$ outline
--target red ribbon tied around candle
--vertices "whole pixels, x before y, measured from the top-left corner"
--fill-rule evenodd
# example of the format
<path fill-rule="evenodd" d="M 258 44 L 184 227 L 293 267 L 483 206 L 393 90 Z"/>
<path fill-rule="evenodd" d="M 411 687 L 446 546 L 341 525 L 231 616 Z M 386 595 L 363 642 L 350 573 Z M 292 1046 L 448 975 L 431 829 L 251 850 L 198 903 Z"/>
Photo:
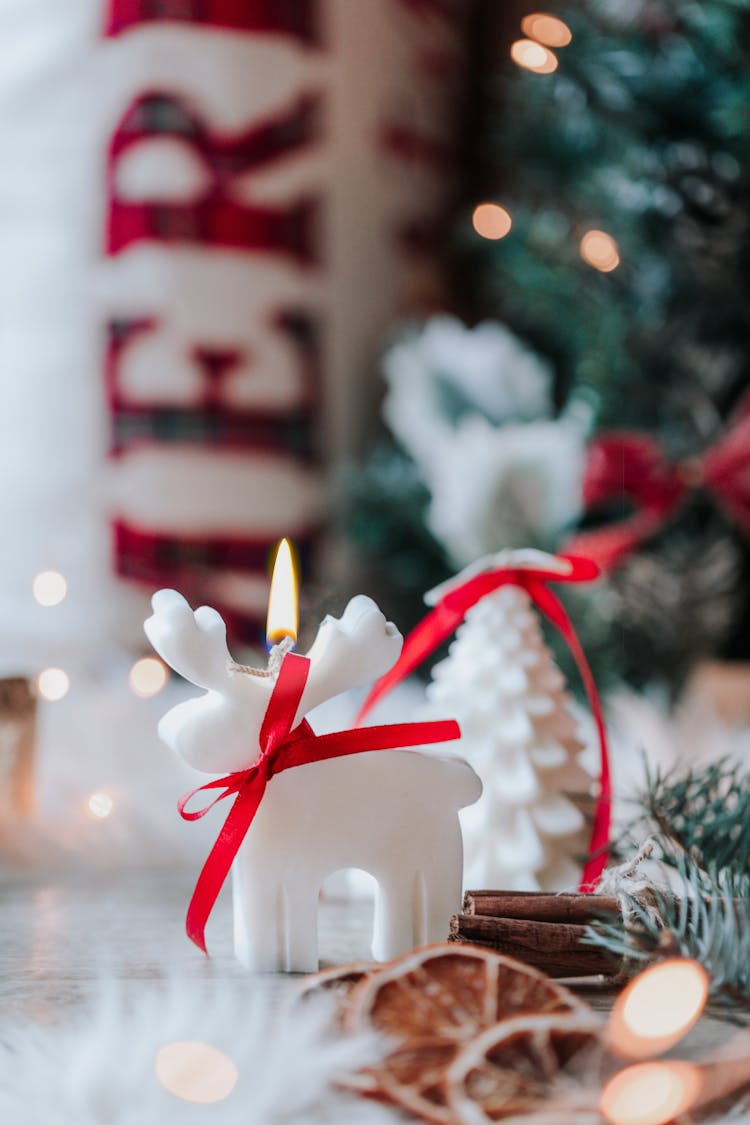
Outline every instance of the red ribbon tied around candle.
<path fill-rule="evenodd" d="M 750 535 L 750 396 L 717 443 L 700 455 L 675 464 L 669 460 L 657 442 L 646 434 L 630 432 L 604 434 L 594 440 L 589 449 L 583 484 L 584 505 L 590 508 L 624 496 L 635 504 L 634 514 L 610 526 L 581 532 L 565 545 L 568 551 L 595 559 L 603 570 L 611 571 L 631 552 L 657 532 L 672 516 L 687 493 L 700 487 L 711 493 L 746 534 Z"/>
<path fill-rule="evenodd" d="M 314 762 L 371 751 L 395 749 L 454 740 L 461 736 L 456 721 L 420 722 L 384 725 L 317 735 L 305 719 L 292 728 L 309 672 L 310 660 L 304 656 L 289 652 L 284 658 L 261 725 L 258 759 L 249 768 L 213 780 L 193 790 L 178 802 L 179 814 L 188 822 L 200 819 L 221 800 L 234 796 L 234 802 L 216 841 L 201 871 L 187 912 L 186 929 L 188 936 L 205 953 L 205 926 L 230 868 L 259 808 L 268 783 L 274 775 L 291 768 Z M 194 812 L 187 811 L 186 806 L 196 793 L 220 789 L 219 795 L 208 805 Z"/>
<path fill-rule="evenodd" d="M 588 858 L 583 870 L 580 889 L 587 892 L 594 889 L 607 862 L 610 840 L 611 816 L 611 781 L 606 731 L 601 704 L 594 679 L 582 648 L 564 607 L 547 585 L 549 581 L 576 583 L 590 581 L 599 575 L 599 568 L 593 561 L 584 558 L 563 555 L 549 556 L 550 566 L 515 565 L 490 567 L 447 589 L 438 599 L 434 607 L 406 638 L 399 661 L 372 688 L 355 721 L 361 722 L 378 701 L 420 665 L 463 621 L 468 610 L 499 587 L 510 584 L 523 589 L 538 609 L 558 630 L 566 641 L 579 669 L 596 727 L 600 753 L 600 785 L 589 847 Z"/>

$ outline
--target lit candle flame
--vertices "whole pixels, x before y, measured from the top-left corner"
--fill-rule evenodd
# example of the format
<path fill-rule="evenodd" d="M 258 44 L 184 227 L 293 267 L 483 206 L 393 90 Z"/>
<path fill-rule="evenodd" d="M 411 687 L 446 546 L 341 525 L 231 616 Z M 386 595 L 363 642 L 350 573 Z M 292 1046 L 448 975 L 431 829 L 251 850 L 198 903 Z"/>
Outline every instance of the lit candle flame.
<path fill-rule="evenodd" d="M 656 964 L 635 978 L 621 994 L 614 1006 L 608 1023 L 607 1036 L 609 1049 L 618 1055 L 633 1058 L 644 1058 L 665 1052 L 677 1043 L 697 1021 L 706 1003 L 708 992 L 708 974 L 698 962 L 685 958 L 672 958 Z"/>
<path fill-rule="evenodd" d="M 276 645 L 286 638 L 296 641 L 298 630 L 298 598 L 296 574 L 291 546 L 285 537 L 278 546 L 273 569 L 269 599 L 266 632 L 268 645 Z"/>

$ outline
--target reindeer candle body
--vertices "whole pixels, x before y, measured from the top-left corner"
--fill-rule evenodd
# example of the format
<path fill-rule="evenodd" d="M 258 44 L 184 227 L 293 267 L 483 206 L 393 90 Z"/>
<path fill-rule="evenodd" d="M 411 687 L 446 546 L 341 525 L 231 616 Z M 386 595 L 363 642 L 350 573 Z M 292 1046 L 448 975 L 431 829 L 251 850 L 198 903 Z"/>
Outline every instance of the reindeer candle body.
<path fill-rule="evenodd" d="M 319 888 L 328 875 L 343 868 L 359 867 L 373 875 L 378 883 L 373 951 L 377 959 L 389 959 L 420 943 L 443 939 L 461 897 L 462 849 L 458 809 L 478 799 L 482 785 L 466 762 L 407 750 L 375 750 L 303 764 L 270 777 L 262 800 L 238 854 L 233 868 L 235 949 L 239 959 L 252 970 L 309 972 L 317 969 L 317 905 Z M 163 717 L 158 731 L 163 740 L 197 769 L 212 773 L 247 770 L 258 756 L 262 727 L 277 678 L 273 658 L 267 672 L 236 666 L 227 650 L 224 622 L 216 611 L 205 606 L 193 612 L 180 594 L 165 589 L 153 597 L 153 615 L 145 624 L 147 635 L 161 657 L 189 681 L 206 689 L 206 694 L 175 707 Z M 292 726 L 294 735 L 307 712 L 328 698 L 378 677 L 392 666 L 401 651 L 402 637 L 371 600 L 361 595 L 351 599 L 341 619 L 326 617 L 308 654 L 309 671 Z"/>

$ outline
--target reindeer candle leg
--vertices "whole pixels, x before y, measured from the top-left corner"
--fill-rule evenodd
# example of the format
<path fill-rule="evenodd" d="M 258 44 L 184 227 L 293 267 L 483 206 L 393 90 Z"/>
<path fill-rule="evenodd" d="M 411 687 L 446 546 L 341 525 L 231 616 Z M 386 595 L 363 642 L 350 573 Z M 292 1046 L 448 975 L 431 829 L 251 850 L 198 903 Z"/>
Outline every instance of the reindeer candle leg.
<path fill-rule="evenodd" d="M 422 875 L 425 891 L 424 897 L 425 935 L 422 940 L 429 943 L 446 940 L 445 923 L 446 911 L 457 895 L 461 896 L 463 872 L 461 832 L 457 821 L 452 824 L 445 822 L 445 832 L 441 836 L 440 847 L 432 850 L 431 854 L 425 857 Z"/>
<path fill-rule="evenodd" d="M 318 894 L 310 886 L 305 885 L 292 888 L 289 897 L 289 909 L 287 917 L 287 971 L 297 973 L 308 973 L 317 971 L 319 966 L 317 924 Z"/>
<path fill-rule="evenodd" d="M 413 873 L 408 869 L 397 874 L 391 873 L 378 879 L 378 889 L 376 900 L 373 946 L 373 956 L 380 961 L 391 960 L 414 947 L 414 890 L 415 882 Z"/>
<path fill-rule="evenodd" d="M 233 868 L 234 918 L 234 941 L 236 958 L 251 971 L 259 973 L 286 972 L 288 903 L 287 894 L 284 887 L 274 880 L 262 881 L 251 875 L 241 853 Z"/>

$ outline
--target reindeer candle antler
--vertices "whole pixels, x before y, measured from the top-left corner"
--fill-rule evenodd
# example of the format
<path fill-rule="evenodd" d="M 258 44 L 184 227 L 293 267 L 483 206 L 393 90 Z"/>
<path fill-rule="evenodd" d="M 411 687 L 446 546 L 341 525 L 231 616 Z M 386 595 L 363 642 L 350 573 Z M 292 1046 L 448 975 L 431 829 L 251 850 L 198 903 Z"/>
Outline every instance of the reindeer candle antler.
<path fill-rule="evenodd" d="M 457 810 L 478 798 L 482 787 L 467 763 L 402 748 L 459 737 L 455 722 L 401 724 L 316 735 L 303 716 L 324 700 L 382 675 L 398 658 L 403 638 L 370 598 L 353 597 L 340 619 L 326 617 L 306 657 L 276 648 L 266 671 L 237 666 L 227 650 L 224 623 L 217 612 L 204 606 L 194 612 L 176 591 L 160 591 L 153 598 L 154 613 L 144 627 L 159 656 L 206 693 L 172 709 L 159 724 L 161 739 L 198 769 L 229 774 L 200 788 L 235 798 L 230 813 L 202 872 L 188 912 L 188 933 L 204 949 L 203 928 L 230 865 L 234 861 L 235 947 L 239 959 L 255 971 L 312 971 L 318 966 L 316 905 L 321 882 L 337 869 L 356 867 L 370 872 L 378 883 L 373 955 L 386 960 L 419 943 L 443 938 L 461 895 L 462 847 Z M 186 812 L 184 800 L 180 809 L 187 819 L 204 814 Z"/>

